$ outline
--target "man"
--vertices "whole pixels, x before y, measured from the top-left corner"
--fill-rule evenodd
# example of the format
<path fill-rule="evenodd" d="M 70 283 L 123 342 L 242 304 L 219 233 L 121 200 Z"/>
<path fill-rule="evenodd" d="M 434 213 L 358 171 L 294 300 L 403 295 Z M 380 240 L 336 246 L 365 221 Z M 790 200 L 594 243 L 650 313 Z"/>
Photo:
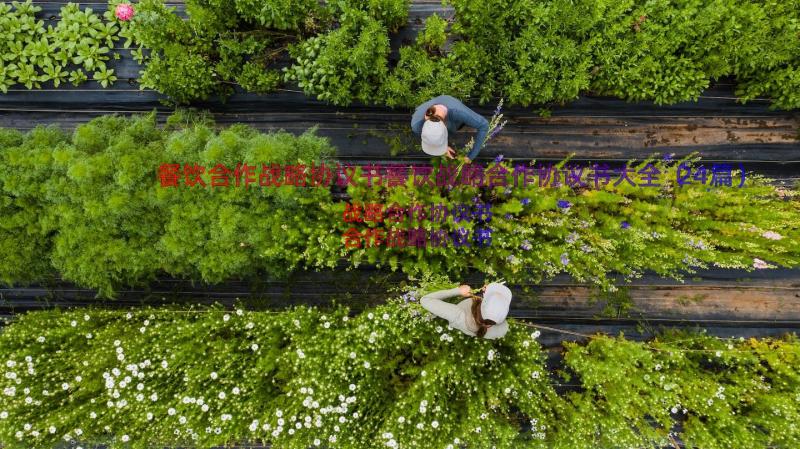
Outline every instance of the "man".
<path fill-rule="evenodd" d="M 476 113 L 452 96 L 446 95 L 440 95 L 418 106 L 412 116 L 411 125 L 413 133 L 421 136 L 422 149 L 426 153 L 433 156 L 439 156 L 444 155 L 452 160 L 455 156 L 455 152 L 448 144 L 448 136 L 466 125 L 478 130 L 472 150 L 464 158 L 465 162 L 470 162 L 476 158 L 489 131 L 489 122 L 483 117 Z"/>

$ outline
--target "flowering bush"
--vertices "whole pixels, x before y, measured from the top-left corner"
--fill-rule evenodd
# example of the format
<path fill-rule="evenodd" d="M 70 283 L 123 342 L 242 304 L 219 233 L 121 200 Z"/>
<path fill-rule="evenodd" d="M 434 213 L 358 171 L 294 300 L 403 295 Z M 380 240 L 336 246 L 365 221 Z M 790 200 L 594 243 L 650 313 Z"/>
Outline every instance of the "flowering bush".
<path fill-rule="evenodd" d="M 184 446 L 208 447 L 256 441 L 284 448 L 453 448 L 457 447 L 538 448 L 661 447 L 682 439 L 688 448 L 793 447 L 800 441 L 798 394 L 800 390 L 800 344 L 795 337 L 773 340 L 722 340 L 699 334 L 667 335 L 647 344 L 599 335 L 586 345 L 566 344 L 563 370 L 549 372 L 545 364 L 547 353 L 537 341 L 539 333 L 512 319 L 506 337 L 495 341 L 472 338 L 446 327 L 413 302 L 417 295 L 409 292 L 402 298 L 351 317 L 346 309 L 322 310 L 305 307 L 276 312 L 223 311 L 219 309 L 102 311 L 94 309 L 35 312 L 23 315 L 0 332 L 2 402 L 0 406 L 0 439 L 7 448 L 45 448 L 64 441 L 121 447 Z M 566 391 L 558 386 L 564 381 L 575 387 Z"/>
<path fill-rule="evenodd" d="M 56 128 L 39 128 L 27 134 L 9 130 L 0 132 L 0 214 L 0 246 L 11 263 L 0 265 L 0 280 L 9 284 L 43 279 L 57 269 L 64 278 L 110 297 L 119 285 L 138 285 L 162 273 L 214 282 L 242 276 L 283 275 L 298 267 L 336 268 L 343 259 L 351 268 L 366 262 L 416 275 L 430 272 L 460 275 L 476 269 L 512 282 L 537 282 L 563 272 L 613 291 L 613 273 L 632 279 L 647 270 L 680 279 L 683 273 L 710 266 L 753 269 L 798 265 L 800 250 L 800 204 L 793 192 L 772 187 L 751 174 L 744 188 L 720 187 L 710 190 L 702 183 L 678 186 L 673 171 L 678 161 L 644 161 L 632 164 L 629 173 L 644 170 L 648 163 L 662 174 L 660 187 L 634 187 L 626 183 L 572 188 L 561 177 L 561 187 L 538 187 L 537 177 L 530 174 L 527 187 L 519 170 L 530 169 L 499 157 L 489 166 L 508 186 L 416 186 L 422 175 L 410 176 L 403 186 L 371 186 L 359 167 L 347 192 L 352 204 L 419 205 L 469 208 L 469 220 L 459 221 L 450 211 L 440 224 L 415 214 L 400 225 L 385 221 L 357 225 L 389 232 L 392 227 L 435 229 L 451 234 L 462 228 L 492 241 L 489 245 L 439 246 L 390 248 L 385 245 L 345 249 L 342 235 L 354 224 L 343 221 L 346 203 L 334 200 L 327 188 L 286 186 L 259 187 L 260 164 L 326 165 L 336 171 L 333 147 L 311 132 L 296 137 L 286 133 L 263 134 L 240 124 L 218 132 L 206 120 L 175 115 L 166 128 L 158 128 L 153 114 L 136 118 L 102 117 L 78 127 L 71 137 Z M 161 188 L 157 170 L 162 163 L 206 167 L 199 176 L 204 185 Z M 213 187 L 210 171 L 218 162 L 233 170 L 238 162 L 254 166 L 249 189 L 244 187 L 243 175 L 227 174 L 231 188 Z M 437 162 L 435 168 L 457 169 Z M 482 208 L 481 221 L 472 217 Z M 499 113 L 492 123 L 501 126 Z"/>

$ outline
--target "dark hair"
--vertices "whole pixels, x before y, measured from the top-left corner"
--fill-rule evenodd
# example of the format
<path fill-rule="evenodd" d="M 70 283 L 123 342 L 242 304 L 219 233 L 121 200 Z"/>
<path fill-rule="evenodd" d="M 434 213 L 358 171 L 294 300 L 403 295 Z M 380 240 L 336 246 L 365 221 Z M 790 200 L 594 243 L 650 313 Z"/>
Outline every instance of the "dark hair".
<path fill-rule="evenodd" d="M 484 337 L 489 327 L 489 326 L 497 324 L 492 320 L 487 319 L 483 319 L 481 312 L 481 304 L 483 298 L 479 296 L 473 295 L 472 297 L 473 301 L 471 307 L 472 315 L 479 328 L 476 334 L 479 337 Z"/>
<path fill-rule="evenodd" d="M 434 122 L 438 122 L 442 121 L 442 118 L 438 115 L 436 114 L 436 110 L 435 106 L 431 106 L 426 110 L 425 117 Z"/>

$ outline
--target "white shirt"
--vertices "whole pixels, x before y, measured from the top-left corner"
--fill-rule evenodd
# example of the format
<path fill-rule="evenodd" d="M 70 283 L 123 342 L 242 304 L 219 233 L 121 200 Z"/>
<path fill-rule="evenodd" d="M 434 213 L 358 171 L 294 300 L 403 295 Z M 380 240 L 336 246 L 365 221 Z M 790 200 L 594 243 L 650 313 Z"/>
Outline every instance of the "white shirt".
<path fill-rule="evenodd" d="M 447 290 L 442 290 L 430 293 L 424 296 L 420 300 L 420 304 L 427 310 L 438 317 L 446 319 L 452 327 L 470 336 L 476 336 L 476 333 L 479 328 L 472 317 L 471 310 L 471 306 L 473 299 L 467 298 L 456 304 L 445 302 L 443 299 L 461 295 L 459 288 L 455 288 Z M 508 323 L 504 320 L 503 322 L 493 325 L 488 328 L 484 338 L 489 339 L 495 339 L 503 337 L 508 332 Z"/>

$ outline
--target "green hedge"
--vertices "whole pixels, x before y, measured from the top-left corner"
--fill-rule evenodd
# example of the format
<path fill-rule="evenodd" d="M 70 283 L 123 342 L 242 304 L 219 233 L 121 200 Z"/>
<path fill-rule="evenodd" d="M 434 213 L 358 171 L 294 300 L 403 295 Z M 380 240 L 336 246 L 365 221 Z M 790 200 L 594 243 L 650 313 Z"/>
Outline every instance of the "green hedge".
<path fill-rule="evenodd" d="M 288 47 L 294 62 L 283 80 L 297 82 L 306 94 L 341 106 L 358 102 L 395 106 L 414 106 L 442 92 L 485 103 L 494 96 L 522 105 L 568 102 L 586 92 L 617 97 L 632 101 L 645 100 L 668 104 L 697 99 L 713 80 L 732 75 L 738 82 L 736 93 L 744 103 L 762 95 L 772 99 L 772 108 L 790 109 L 800 107 L 800 1 L 694 0 L 665 1 L 625 0 L 447 0 L 456 11 L 451 24 L 433 14 L 415 41 L 401 44 L 398 62 L 390 64 L 388 48 L 389 34 L 407 23 L 408 2 L 404 0 L 373 0 L 369 2 L 334 2 L 321 8 L 314 2 L 290 2 L 294 7 L 287 11 L 285 1 L 269 0 L 261 9 L 244 0 L 225 3 L 187 0 L 188 20 L 182 20 L 159 0 L 144 0 L 125 35 L 152 53 L 141 78 L 145 87 L 151 87 L 183 102 L 231 92 L 231 81 L 240 84 L 247 90 L 266 93 L 278 87 L 276 55 L 284 55 Z M 277 11 L 283 11 L 280 22 L 273 21 Z"/>
<path fill-rule="evenodd" d="M 367 262 L 411 274 L 451 272 L 456 277 L 473 269 L 514 282 L 537 282 L 563 272 L 613 291 L 612 272 L 634 279 L 646 270 L 678 278 L 696 268 L 715 267 L 732 268 L 797 267 L 800 253 L 800 203 L 795 192 L 773 187 L 751 173 L 744 187 L 677 186 L 674 173 L 677 162 L 651 161 L 662 172 L 661 187 L 608 186 L 599 188 L 539 187 L 536 180 L 523 188 L 521 175 L 514 179 L 515 164 L 505 161 L 489 166 L 506 170 L 507 187 L 458 186 L 454 188 L 416 186 L 412 176 L 401 187 L 369 187 L 360 167 L 355 175 L 356 184 L 347 187 L 351 204 L 445 205 L 450 210 L 459 205 L 490 204 L 491 220 L 485 223 L 474 220 L 456 222 L 452 213 L 442 224 L 415 217 L 403 223 L 348 223 L 343 220 L 347 202 L 335 201 L 326 187 L 260 187 L 257 182 L 262 163 L 318 165 L 322 162 L 336 171 L 333 146 L 310 131 L 298 137 L 284 132 L 264 134 L 241 124 L 217 132 L 206 118 L 174 115 L 163 128 L 157 126 L 154 113 L 133 118 L 105 116 L 80 126 L 70 135 L 55 127 L 40 127 L 27 133 L 0 130 L 0 248 L 7 262 L 0 265 L 0 281 L 13 284 L 44 280 L 56 270 L 65 279 L 112 297 L 119 286 L 138 285 L 163 274 L 212 282 L 262 275 L 282 276 L 299 267 L 335 268 L 343 258 L 351 268 Z M 345 250 L 343 236 L 352 225 L 362 232 L 379 227 L 386 236 L 392 228 L 455 231 L 463 227 L 472 237 L 479 227 L 493 230 L 490 245 L 389 248 L 385 245 Z M 210 171 L 218 162 L 233 170 L 238 162 L 256 165 L 256 183 L 250 187 L 212 188 L 209 172 L 201 176 L 207 187 L 162 188 L 158 176 L 160 164 L 200 164 Z M 646 166 L 644 161 L 632 164 L 636 172 Z"/>
<path fill-rule="evenodd" d="M 247 442 L 269 443 L 278 448 L 447 448 L 466 447 L 584 449 L 620 447 L 668 447 L 679 439 L 689 448 L 708 449 L 797 447 L 799 440 L 800 343 L 793 335 L 782 339 L 720 339 L 702 334 L 669 334 L 647 343 L 599 335 L 586 344 L 567 343 L 563 349 L 563 368 L 548 373 L 547 352 L 536 339 L 540 333 L 512 319 L 508 335 L 496 341 L 471 338 L 446 327 L 414 303 L 395 300 L 350 318 L 344 308 L 326 311 L 303 307 L 275 313 L 219 310 L 168 311 L 163 309 L 46 311 L 24 314 L 0 332 L 0 360 L 3 364 L 0 439 L 6 448 L 47 448 L 66 441 L 109 444 L 112 448 L 208 447 Z"/>

